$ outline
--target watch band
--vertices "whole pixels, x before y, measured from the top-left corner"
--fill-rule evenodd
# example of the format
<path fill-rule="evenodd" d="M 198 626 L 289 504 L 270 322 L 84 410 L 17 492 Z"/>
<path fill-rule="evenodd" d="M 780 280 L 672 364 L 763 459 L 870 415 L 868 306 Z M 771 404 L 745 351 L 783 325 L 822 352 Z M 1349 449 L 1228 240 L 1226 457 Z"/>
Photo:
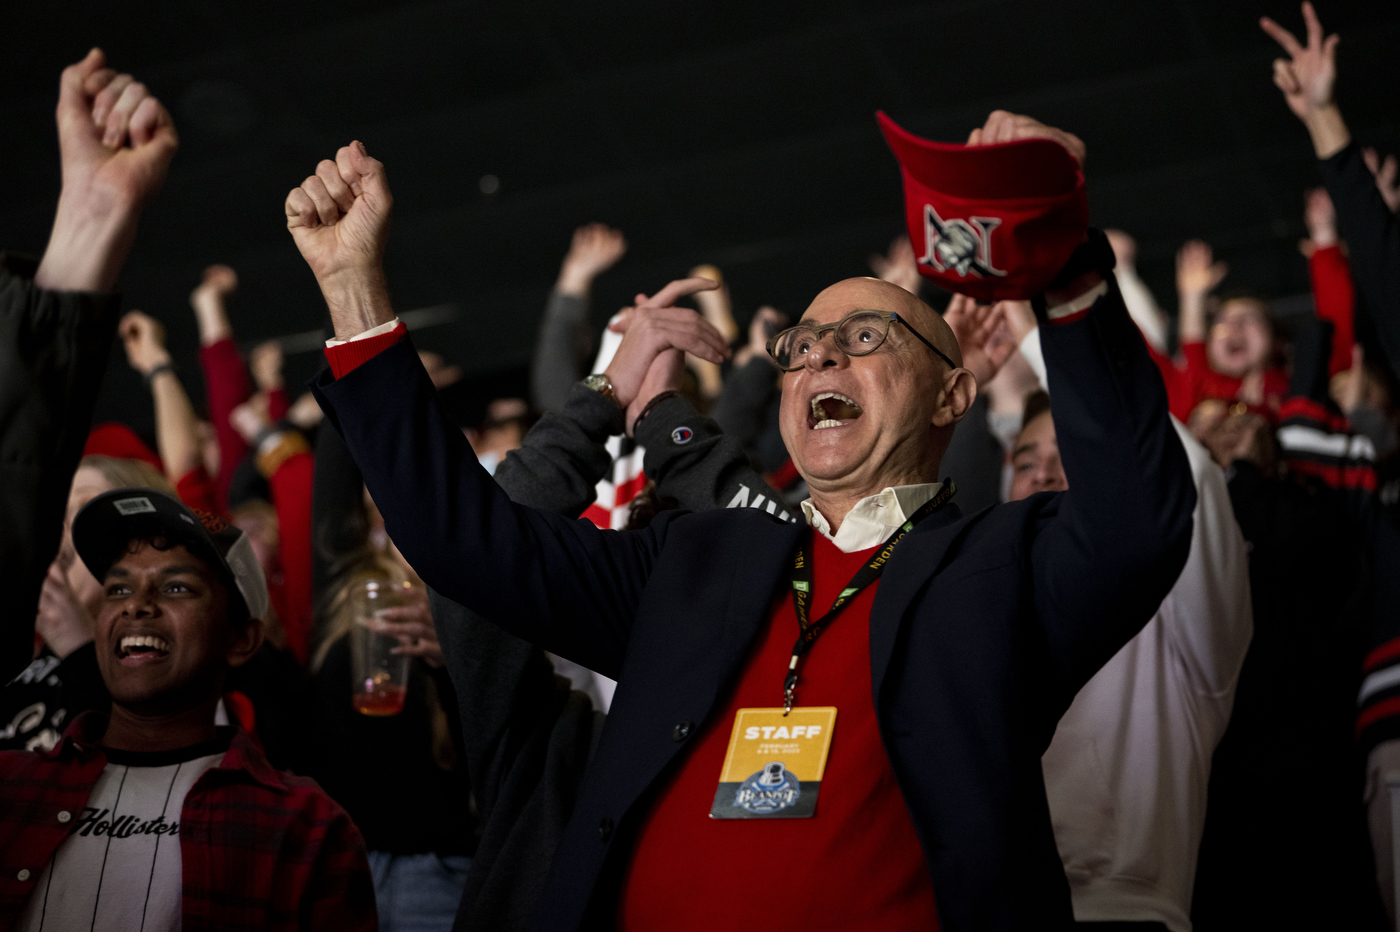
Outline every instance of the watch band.
<path fill-rule="evenodd" d="M 638 415 L 632 426 L 632 432 L 634 437 L 638 425 L 661 403 L 673 397 L 679 396 L 680 392 L 676 390 L 669 390 L 659 393 L 651 399 Z"/>

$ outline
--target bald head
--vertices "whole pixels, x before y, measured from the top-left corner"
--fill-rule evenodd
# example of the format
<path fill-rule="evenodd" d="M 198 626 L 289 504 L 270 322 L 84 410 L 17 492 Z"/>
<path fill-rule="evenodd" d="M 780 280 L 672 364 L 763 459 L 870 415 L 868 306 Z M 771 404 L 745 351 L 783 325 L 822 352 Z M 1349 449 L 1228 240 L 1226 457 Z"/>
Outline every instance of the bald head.
<path fill-rule="evenodd" d="M 874 278 L 853 278 L 836 283 L 818 294 L 800 320 L 814 329 L 835 324 L 856 310 L 895 312 L 903 324 L 891 323 L 884 341 L 856 356 L 847 355 L 829 332 L 807 345 L 801 366 L 784 375 L 780 426 L 790 456 L 809 486 L 813 504 L 836 529 L 853 503 L 886 487 L 936 481 L 941 459 L 956 423 L 971 405 L 977 390 L 971 373 L 961 366 L 962 355 L 953 332 L 938 313 L 903 288 Z M 924 344 L 926 340 L 954 362 L 952 366 Z"/>
<path fill-rule="evenodd" d="M 898 285 L 871 277 L 858 277 L 844 280 L 830 286 L 818 294 L 802 318 L 803 323 L 820 323 L 834 321 L 854 307 L 883 311 L 896 312 L 922 335 L 958 364 L 962 364 L 961 350 L 955 336 L 940 314 L 913 294 Z M 825 311 L 835 308 L 846 308 L 833 318 Z"/>

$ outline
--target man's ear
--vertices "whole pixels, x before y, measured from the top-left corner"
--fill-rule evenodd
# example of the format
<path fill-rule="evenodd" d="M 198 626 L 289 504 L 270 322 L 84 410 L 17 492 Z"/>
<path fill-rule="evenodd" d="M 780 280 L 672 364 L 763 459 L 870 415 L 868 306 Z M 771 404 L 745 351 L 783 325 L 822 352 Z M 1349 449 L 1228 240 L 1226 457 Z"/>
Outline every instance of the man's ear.
<path fill-rule="evenodd" d="M 968 369 L 959 367 L 950 371 L 945 377 L 938 404 L 930 422 L 936 427 L 947 427 L 955 424 L 962 419 L 975 401 L 977 394 L 977 387 L 975 377 Z"/>
<path fill-rule="evenodd" d="M 264 640 L 264 626 L 261 620 L 253 618 L 240 630 L 231 632 L 230 642 L 226 654 L 229 669 L 241 667 L 254 656 Z"/>

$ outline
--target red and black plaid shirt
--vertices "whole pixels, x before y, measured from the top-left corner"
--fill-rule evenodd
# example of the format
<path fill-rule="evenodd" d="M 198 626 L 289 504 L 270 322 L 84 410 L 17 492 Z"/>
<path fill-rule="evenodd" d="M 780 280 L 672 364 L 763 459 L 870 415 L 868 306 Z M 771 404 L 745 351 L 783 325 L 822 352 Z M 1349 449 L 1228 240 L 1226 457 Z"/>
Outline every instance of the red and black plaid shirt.
<path fill-rule="evenodd" d="M 182 809 L 179 832 L 183 873 L 183 926 L 185 930 L 301 929 L 375 930 L 378 926 L 373 886 L 362 837 L 346 812 L 312 780 L 275 771 L 252 740 L 239 729 L 220 763 L 205 773 L 189 791 Z M 95 741 L 105 732 L 107 717 L 90 711 L 76 718 L 59 744 L 49 752 L 0 751 L 0 929 L 12 928 L 52 855 L 74 827 L 107 760 Z"/>

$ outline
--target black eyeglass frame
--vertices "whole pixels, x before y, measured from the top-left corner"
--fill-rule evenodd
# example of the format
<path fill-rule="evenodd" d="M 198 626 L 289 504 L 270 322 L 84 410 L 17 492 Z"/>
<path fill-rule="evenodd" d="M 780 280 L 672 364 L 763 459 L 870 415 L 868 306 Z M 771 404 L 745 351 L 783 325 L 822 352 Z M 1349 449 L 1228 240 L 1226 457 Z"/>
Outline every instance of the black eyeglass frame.
<path fill-rule="evenodd" d="M 778 341 L 792 331 L 803 329 L 813 332 L 818 343 L 826 333 L 836 331 L 852 317 L 858 314 L 874 314 L 886 321 L 885 331 L 880 341 L 864 352 L 854 353 L 837 344 L 837 348 L 846 355 L 857 358 L 869 355 L 879 349 L 888 337 L 891 323 L 900 323 L 952 368 L 958 368 L 957 364 L 920 333 L 896 312 L 857 308 L 849 312 L 835 323 L 821 325 L 801 324 L 785 329 L 767 341 L 766 348 L 769 355 L 782 371 L 789 372 L 805 367 L 805 362 L 792 366 L 783 367 L 775 351 Z"/>

